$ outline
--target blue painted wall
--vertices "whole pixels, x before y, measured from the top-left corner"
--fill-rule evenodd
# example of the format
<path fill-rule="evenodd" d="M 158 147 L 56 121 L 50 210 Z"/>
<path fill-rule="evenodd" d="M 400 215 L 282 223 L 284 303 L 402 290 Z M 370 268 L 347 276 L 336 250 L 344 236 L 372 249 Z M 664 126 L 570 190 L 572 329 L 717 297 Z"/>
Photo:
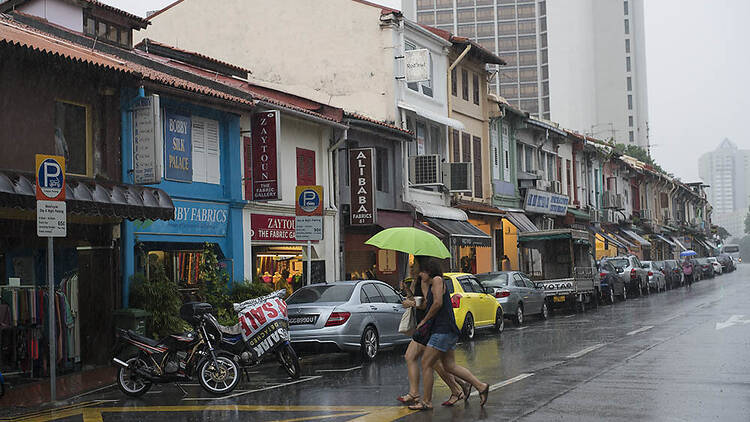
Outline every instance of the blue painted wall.
<path fill-rule="evenodd" d="M 122 225 L 123 307 L 128 307 L 130 280 L 135 272 L 135 246 L 137 242 L 188 242 L 200 245 L 206 242 L 218 244 L 223 254 L 233 267 L 228 271 L 240 280 L 244 274 L 244 268 L 242 232 L 242 209 L 246 202 L 242 198 L 242 185 L 240 115 L 186 102 L 160 93 L 160 104 L 162 108 L 185 115 L 193 115 L 219 121 L 220 164 L 221 184 L 210 184 L 197 182 L 186 183 L 164 180 L 160 183 L 151 186 L 163 189 L 177 204 L 201 206 L 221 210 L 222 214 L 226 212 L 226 232 L 225 236 L 187 235 L 175 234 L 180 226 L 169 223 L 172 230 L 161 230 L 165 225 L 157 221 L 153 228 L 144 228 L 148 223 L 126 221 Z M 121 131 L 122 181 L 133 184 L 132 163 L 133 148 L 132 115 L 128 110 L 131 100 L 139 94 L 136 89 L 127 88 L 122 90 L 121 101 Z M 194 233 L 186 227 L 185 233 Z M 152 230 L 149 235 L 142 232 Z M 158 228 L 158 235 L 152 232 Z"/>

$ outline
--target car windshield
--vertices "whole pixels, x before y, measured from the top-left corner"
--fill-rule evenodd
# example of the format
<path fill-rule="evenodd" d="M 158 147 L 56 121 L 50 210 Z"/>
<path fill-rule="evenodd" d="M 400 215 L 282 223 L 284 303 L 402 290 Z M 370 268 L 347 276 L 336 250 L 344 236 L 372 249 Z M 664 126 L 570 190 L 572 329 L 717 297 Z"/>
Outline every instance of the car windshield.
<path fill-rule="evenodd" d="M 354 285 L 347 284 L 345 285 L 335 285 L 313 286 L 304 287 L 296 291 L 287 301 L 288 304 L 294 304 L 333 302 L 347 302 L 350 298 L 354 289 Z"/>
<path fill-rule="evenodd" d="M 507 286 L 508 282 L 508 276 L 507 272 L 502 274 L 489 274 L 477 275 L 477 279 L 483 286 L 488 287 L 494 287 Z"/>
<path fill-rule="evenodd" d="M 628 260 L 625 258 L 613 258 L 615 259 L 610 259 L 606 261 L 610 263 L 615 267 L 618 268 L 624 268 L 628 266 L 629 264 Z"/>

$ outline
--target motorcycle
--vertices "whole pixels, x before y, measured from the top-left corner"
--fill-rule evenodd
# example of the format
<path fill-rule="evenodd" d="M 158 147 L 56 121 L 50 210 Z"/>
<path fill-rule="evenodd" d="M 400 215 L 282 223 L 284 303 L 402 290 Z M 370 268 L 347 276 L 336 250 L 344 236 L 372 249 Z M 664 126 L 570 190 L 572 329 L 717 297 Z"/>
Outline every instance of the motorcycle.
<path fill-rule="evenodd" d="M 213 309 L 211 305 L 206 303 L 191 302 L 183 305 L 180 310 L 180 317 L 192 325 L 194 331 L 171 335 L 159 340 L 155 340 L 138 334 L 131 330 L 118 330 L 118 341 L 113 362 L 118 365 L 117 382 L 121 391 L 130 397 L 138 397 L 144 394 L 155 384 L 175 382 L 180 389 L 179 382 L 188 382 L 197 377 L 202 387 L 210 393 L 218 395 L 230 393 L 240 381 L 240 368 L 232 354 L 216 349 L 214 336 L 208 334 L 206 327 Z M 117 358 L 126 346 L 133 346 L 137 351 L 123 360 Z"/>
<path fill-rule="evenodd" d="M 206 315 L 208 335 L 218 339 L 217 348 L 239 357 L 240 361 L 245 372 L 251 367 L 259 364 L 273 354 L 292 379 L 298 379 L 301 374 L 299 360 L 290 342 L 286 304 L 283 299 L 286 294 L 286 290 L 279 290 L 268 295 L 252 299 L 233 305 L 234 309 L 238 314 L 238 324 L 230 327 L 221 325 L 212 315 Z"/>

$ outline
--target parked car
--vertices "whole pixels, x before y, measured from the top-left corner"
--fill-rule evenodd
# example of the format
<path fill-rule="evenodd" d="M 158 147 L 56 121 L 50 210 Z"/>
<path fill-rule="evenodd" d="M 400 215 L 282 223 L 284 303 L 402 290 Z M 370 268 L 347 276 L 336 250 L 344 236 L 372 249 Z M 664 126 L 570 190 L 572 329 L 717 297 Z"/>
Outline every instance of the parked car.
<path fill-rule="evenodd" d="M 619 297 L 623 301 L 627 299 L 627 292 L 626 285 L 614 266 L 609 262 L 602 260 L 599 264 L 600 288 L 600 293 L 602 300 L 606 301 L 613 304 L 615 301 L 615 297 Z"/>
<path fill-rule="evenodd" d="M 643 268 L 639 259 L 632 255 L 609 258 L 605 258 L 602 260 L 612 264 L 618 273 L 620 278 L 626 285 L 629 294 L 636 294 L 640 295 L 649 293 L 648 288 L 648 279 L 647 270 Z"/>
<path fill-rule="evenodd" d="M 389 284 L 372 280 L 359 280 L 357 281 L 343 281 L 325 284 L 315 284 L 303 287 L 294 292 L 287 300 L 291 341 L 295 350 L 299 352 L 312 351 L 317 352 L 336 351 L 357 352 L 366 360 L 373 360 L 381 349 L 409 343 L 410 338 L 398 332 L 401 317 L 405 310 L 402 305 L 402 298 Z"/>
<path fill-rule="evenodd" d="M 722 265 L 718 260 L 716 257 L 708 257 L 707 259 L 711 264 L 713 266 L 714 272 L 715 275 L 719 275 L 723 274 L 723 269 Z"/>
<path fill-rule="evenodd" d="M 494 296 L 486 293 L 473 274 L 463 273 L 447 273 L 443 275 L 452 282 L 451 301 L 457 326 L 460 330 L 463 338 L 470 339 L 474 337 L 476 328 L 482 328 L 489 327 L 500 333 L 504 330 L 504 311 Z"/>
<path fill-rule="evenodd" d="M 523 325 L 526 315 L 539 314 L 544 320 L 549 316 L 549 310 L 545 298 L 544 290 L 536 287 L 534 283 L 522 273 L 517 271 L 484 273 L 475 275 L 477 280 L 484 288 L 486 292 L 494 296 L 503 309 L 504 316 L 513 320 L 518 325 Z"/>
<path fill-rule="evenodd" d="M 723 273 L 732 272 L 736 269 L 736 265 L 734 259 L 728 254 L 721 254 L 717 256 L 718 261 L 722 264 Z"/>
<path fill-rule="evenodd" d="M 698 258 L 694 261 L 696 261 L 698 266 L 696 267 L 701 269 L 702 278 L 714 278 L 715 274 L 713 266 L 709 261 L 708 258 Z"/>
<path fill-rule="evenodd" d="M 684 277 L 682 271 L 682 267 L 679 261 L 675 260 L 664 260 L 663 263 L 663 268 L 667 284 L 667 288 L 670 289 L 680 286 L 684 284 Z"/>
<path fill-rule="evenodd" d="M 664 274 L 662 271 L 661 261 L 642 261 L 642 267 L 648 270 L 647 274 L 648 278 L 648 288 L 653 290 L 657 292 L 661 291 L 666 290 L 666 279 Z"/>

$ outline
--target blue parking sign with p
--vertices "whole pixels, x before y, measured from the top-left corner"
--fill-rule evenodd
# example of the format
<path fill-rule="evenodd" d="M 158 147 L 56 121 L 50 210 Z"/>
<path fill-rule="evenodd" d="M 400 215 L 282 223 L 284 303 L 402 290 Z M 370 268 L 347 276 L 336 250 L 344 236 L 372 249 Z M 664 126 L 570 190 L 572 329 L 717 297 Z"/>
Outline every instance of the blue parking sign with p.
<path fill-rule="evenodd" d="M 322 186 L 314 185 L 316 186 L 297 186 L 296 193 L 297 200 L 296 207 L 296 216 L 322 216 L 322 192 L 323 194 Z"/>
<path fill-rule="evenodd" d="M 36 200 L 53 200 L 61 201 L 65 200 L 65 161 L 64 157 L 38 154 L 36 156 Z"/>

